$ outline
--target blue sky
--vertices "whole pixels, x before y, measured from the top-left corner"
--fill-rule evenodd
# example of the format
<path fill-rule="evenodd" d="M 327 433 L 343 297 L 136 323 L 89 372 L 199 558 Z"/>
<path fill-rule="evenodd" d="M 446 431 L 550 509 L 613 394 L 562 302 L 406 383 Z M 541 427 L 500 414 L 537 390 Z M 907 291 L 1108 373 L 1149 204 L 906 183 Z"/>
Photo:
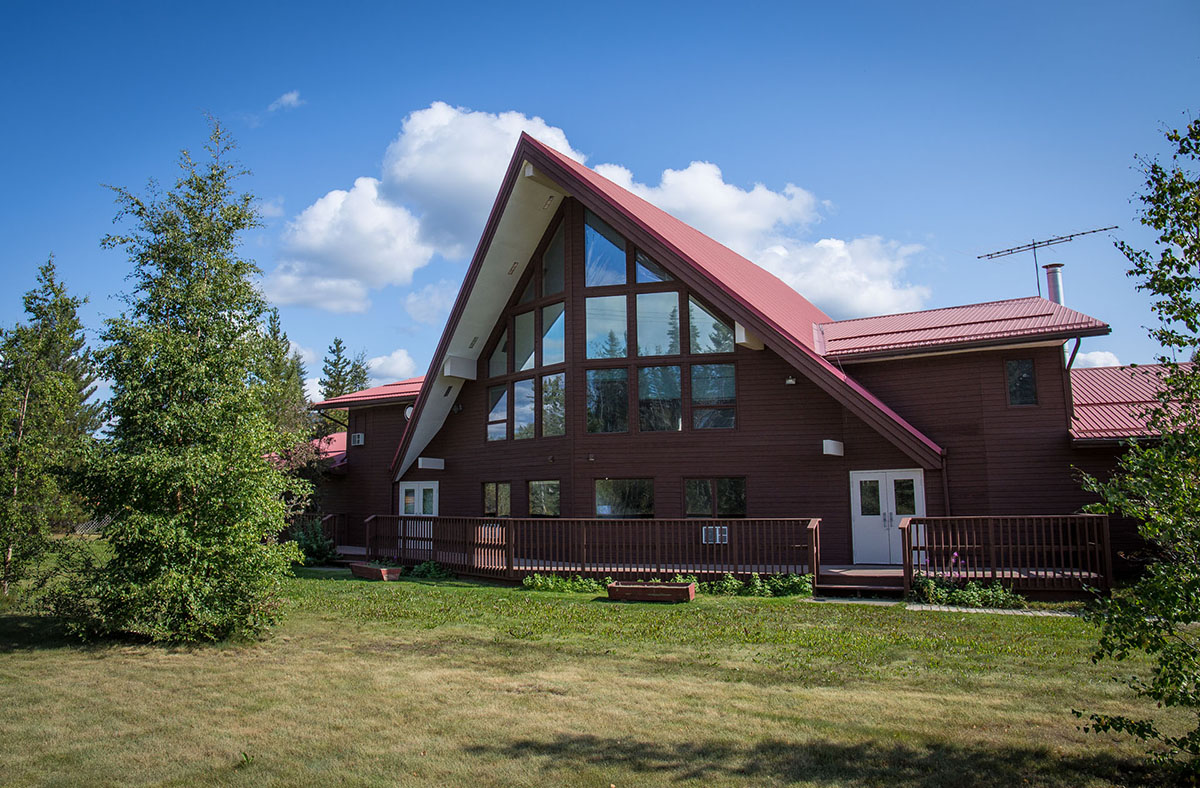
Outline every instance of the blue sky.
<path fill-rule="evenodd" d="M 1200 4 L 1190 1 L 1137 3 L 757 4 L 354 4 L 5 4 L 0 32 L 0 61 L 7 121 L 0 127 L 2 324 L 17 321 L 36 266 L 53 252 L 68 286 L 91 299 L 84 318 L 94 332 L 115 312 L 129 264 L 120 252 L 99 249 L 116 211 L 106 182 L 140 189 L 151 176 L 170 183 L 178 150 L 202 145 L 206 111 L 220 117 L 239 141 L 241 161 L 254 172 L 244 185 L 261 198 L 266 226 L 246 239 L 291 338 L 319 358 L 335 334 L 372 359 L 378 380 L 423 373 L 519 129 L 575 154 L 773 271 L 838 317 L 1033 295 L 1035 280 L 1029 255 L 985 263 L 976 255 L 1040 238 L 1115 224 L 1121 229 L 1045 250 L 1040 262 L 1063 262 L 1067 303 L 1114 326 L 1111 337 L 1085 340 L 1084 352 L 1112 354 L 1123 363 L 1149 361 L 1157 350 L 1145 336 L 1147 300 L 1134 292 L 1111 237 L 1146 245 L 1131 199 L 1142 183 L 1132 156 L 1164 150 L 1161 129 L 1200 109 Z"/>

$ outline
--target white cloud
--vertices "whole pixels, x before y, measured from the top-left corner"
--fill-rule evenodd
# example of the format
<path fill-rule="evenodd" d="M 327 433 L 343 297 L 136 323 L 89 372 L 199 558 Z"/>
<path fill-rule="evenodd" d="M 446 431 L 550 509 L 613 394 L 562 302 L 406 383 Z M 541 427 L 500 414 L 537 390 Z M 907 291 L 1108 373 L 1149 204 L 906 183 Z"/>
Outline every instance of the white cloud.
<path fill-rule="evenodd" d="M 407 350 L 400 348 L 385 356 L 374 357 L 368 360 L 367 364 L 370 375 L 370 386 L 377 386 L 413 377 L 416 370 L 416 363 Z"/>
<path fill-rule="evenodd" d="M 367 289 L 409 283 L 415 271 L 426 264 L 432 256 L 432 249 L 419 241 L 419 223 L 408 210 L 385 200 L 379 195 L 379 180 L 361 176 L 350 191 L 334 190 L 320 198 L 289 223 L 284 232 L 281 264 L 265 278 L 264 290 L 276 304 L 302 303 L 338 312 L 364 312 L 369 306 Z"/>
<path fill-rule="evenodd" d="M 465 258 L 477 243 L 500 182 L 522 131 L 572 158 L 583 162 L 584 155 L 572 149 L 564 132 L 536 116 L 531 118 L 517 112 L 486 113 L 435 101 L 429 108 L 413 112 L 403 122 L 401 132 L 388 148 L 384 158 L 384 191 L 388 196 L 408 204 L 421 219 L 422 238 L 449 259 Z"/>
<path fill-rule="evenodd" d="M 267 218 L 277 218 L 284 215 L 284 200 L 283 196 L 278 196 L 270 200 L 263 200 L 259 202 L 257 206 L 260 216 Z"/>
<path fill-rule="evenodd" d="M 523 130 L 579 162 L 586 157 L 572 148 L 563 130 L 517 112 L 487 113 L 437 102 L 407 116 L 385 155 L 382 178 L 358 178 L 350 191 L 331 190 L 288 224 L 279 266 L 265 278 L 264 290 L 277 303 L 304 303 L 339 312 L 363 312 L 369 308 L 368 291 L 388 285 L 404 285 L 437 254 L 449 260 L 464 260 L 474 248 L 519 135 Z M 747 188 L 727 182 L 716 163 L 694 161 L 685 168 L 664 170 L 656 186 L 637 182 L 629 170 L 616 164 L 599 165 L 597 171 L 768 269 L 837 318 L 922 308 L 930 289 L 907 282 L 904 275 L 910 261 L 923 248 L 868 235 L 850 240 L 828 238 L 813 242 L 807 237 L 823 206 L 810 192 L 790 182 L 777 191 L 759 183 Z M 452 297 L 444 282 L 407 294 L 404 302 L 414 320 L 434 324 L 441 321 Z"/>
<path fill-rule="evenodd" d="M 419 323 L 437 326 L 442 325 L 452 306 L 459 290 L 459 284 L 450 280 L 442 280 L 435 284 L 427 285 L 420 290 L 408 293 L 405 298 L 405 307 L 411 317 Z"/>
<path fill-rule="evenodd" d="M 310 402 L 318 402 L 324 399 L 321 393 L 319 377 L 312 377 L 304 379 L 304 387 L 305 393 Z"/>
<path fill-rule="evenodd" d="M 306 102 L 300 98 L 299 90 L 293 90 L 283 94 L 273 101 L 268 107 L 268 112 L 274 112 L 283 109 L 293 109 L 302 105 Z"/>
<path fill-rule="evenodd" d="M 311 367 L 316 364 L 321 360 L 316 351 L 310 348 L 305 347 L 294 341 L 289 340 L 289 352 L 292 354 L 299 354 L 302 362 L 306 368 Z"/>
<path fill-rule="evenodd" d="M 1088 367 L 1097 367 L 1120 366 L 1119 358 L 1113 353 L 1109 351 L 1092 351 L 1078 354 L 1075 361 L 1075 366 L 1083 368 Z"/>

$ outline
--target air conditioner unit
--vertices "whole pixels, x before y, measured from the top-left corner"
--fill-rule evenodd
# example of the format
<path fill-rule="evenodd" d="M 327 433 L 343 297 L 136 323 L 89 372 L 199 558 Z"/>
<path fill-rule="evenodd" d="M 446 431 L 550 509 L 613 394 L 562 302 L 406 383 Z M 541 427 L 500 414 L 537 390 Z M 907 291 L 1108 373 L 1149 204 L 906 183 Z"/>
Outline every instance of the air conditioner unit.
<path fill-rule="evenodd" d="M 350 446 L 363 446 L 365 443 L 365 437 L 364 433 L 358 432 L 360 433 L 352 433 L 350 437 Z"/>

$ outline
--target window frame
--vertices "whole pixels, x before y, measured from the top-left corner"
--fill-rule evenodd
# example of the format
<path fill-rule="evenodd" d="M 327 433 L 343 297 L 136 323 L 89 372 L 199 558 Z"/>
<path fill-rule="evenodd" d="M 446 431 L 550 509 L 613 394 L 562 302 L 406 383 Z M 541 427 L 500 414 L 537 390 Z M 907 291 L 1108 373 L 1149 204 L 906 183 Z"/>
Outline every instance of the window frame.
<path fill-rule="evenodd" d="M 483 517 L 508 518 L 512 518 L 512 497 L 511 492 L 512 484 L 510 480 L 502 481 L 486 481 L 481 483 L 481 509 Z M 501 486 L 508 487 L 508 514 L 499 514 L 499 503 L 500 499 L 499 492 Z M 495 511 L 489 512 L 487 502 L 487 489 L 489 485 L 496 487 L 494 494 L 496 506 Z"/>
<path fill-rule="evenodd" d="M 1039 392 L 1036 356 L 1005 356 L 1002 361 L 1003 380 L 1004 392 L 1007 407 L 1015 409 L 1028 409 L 1040 407 L 1042 403 Z M 1030 403 L 1013 403 L 1011 395 L 1011 389 L 1008 370 L 1011 363 L 1029 362 L 1030 368 L 1029 373 L 1032 384 L 1034 401 Z"/>
<path fill-rule="evenodd" d="M 684 517 L 690 519 L 744 519 L 748 517 L 749 487 L 747 476 L 689 476 L 683 478 L 683 507 Z M 719 514 L 719 507 L 720 501 L 718 483 L 723 480 L 741 480 L 743 487 L 743 496 L 744 510 L 742 514 Z M 689 482 L 705 482 L 708 486 L 710 498 L 712 504 L 710 513 L 705 515 L 699 514 L 693 514 L 688 511 L 688 505 L 687 486 Z"/>
<path fill-rule="evenodd" d="M 654 519 L 656 510 L 656 490 L 655 477 L 594 477 L 592 486 L 593 490 L 592 500 L 594 517 L 598 519 L 625 520 L 639 520 Z M 646 515 L 623 515 L 599 514 L 598 509 L 597 484 L 601 482 L 616 482 L 629 481 L 648 482 L 650 486 L 650 513 Z"/>
<path fill-rule="evenodd" d="M 562 517 L 562 483 L 561 479 L 540 479 L 536 480 L 528 480 L 526 484 L 528 516 L 532 518 L 540 518 L 553 519 Z M 557 492 L 558 512 L 554 514 L 544 514 L 546 513 L 535 514 L 533 510 L 533 503 L 534 499 L 533 488 L 534 484 L 552 484 L 556 486 Z"/>

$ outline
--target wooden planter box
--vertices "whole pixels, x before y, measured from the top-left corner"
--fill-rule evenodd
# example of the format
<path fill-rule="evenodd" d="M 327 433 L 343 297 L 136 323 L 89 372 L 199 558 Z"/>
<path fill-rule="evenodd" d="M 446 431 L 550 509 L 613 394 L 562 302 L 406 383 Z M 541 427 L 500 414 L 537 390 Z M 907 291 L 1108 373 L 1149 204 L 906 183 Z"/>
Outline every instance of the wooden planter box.
<path fill-rule="evenodd" d="M 676 602 L 689 602 L 695 599 L 696 583 L 658 583 L 623 581 L 617 581 L 607 586 L 609 598 L 613 600 L 632 601 Z"/>
<path fill-rule="evenodd" d="M 376 567 L 364 562 L 352 562 L 349 566 L 353 575 L 360 578 L 372 580 L 395 581 L 401 577 L 402 567 Z"/>

